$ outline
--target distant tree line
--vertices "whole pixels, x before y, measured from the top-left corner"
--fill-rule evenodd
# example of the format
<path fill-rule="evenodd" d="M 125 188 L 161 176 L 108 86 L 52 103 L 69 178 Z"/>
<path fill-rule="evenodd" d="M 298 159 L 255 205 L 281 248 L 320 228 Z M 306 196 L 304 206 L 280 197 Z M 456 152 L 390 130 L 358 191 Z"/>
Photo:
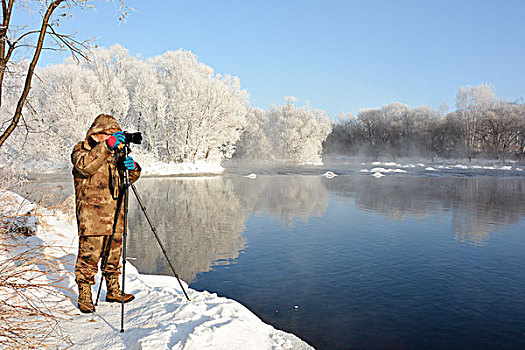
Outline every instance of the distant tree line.
<path fill-rule="evenodd" d="M 333 130 L 324 143 L 324 154 L 358 155 L 376 157 L 384 156 L 391 157 L 425 157 L 462 158 L 485 157 L 501 159 L 514 158 L 521 159 L 525 154 L 525 104 L 508 102 L 497 99 L 490 85 L 482 84 L 474 87 L 460 87 L 456 97 L 456 111 L 446 114 L 447 106 L 443 105 L 439 111 L 426 107 L 412 108 L 402 103 L 392 103 L 381 108 L 359 110 L 357 116 L 340 114 L 333 126 Z"/>

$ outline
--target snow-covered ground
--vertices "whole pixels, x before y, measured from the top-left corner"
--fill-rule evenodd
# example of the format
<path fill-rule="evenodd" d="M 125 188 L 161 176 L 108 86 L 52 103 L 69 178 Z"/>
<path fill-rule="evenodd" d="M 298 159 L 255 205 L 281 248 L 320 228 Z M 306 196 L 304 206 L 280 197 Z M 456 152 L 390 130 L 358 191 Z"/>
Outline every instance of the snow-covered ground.
<path fill-rule="evenodd" d="M 182 174 L 220 174 L 224 172 L 224 168 L 218 163 L 199 162 L 195 163 L 168 163 L 157 161 L 151 161 L 139 160 L 142 168 L 142 175 L 153 176 L 162 176 Z"/>
<path fill-rule="evenodd" d="M 52 307 L 62 309 L 67 313 L 63 316 L 60 326 L 63 335 L 70 339 L 74 348 L 83 349 L 283 349 L 312 349 L 309 345 L 294 335 L 276 329 L 262 321 L 244 306 L 235 301 L 206 292 L 199 292 L 186 287 L 191 301 L 186 300 L 175 278 L 167 276 L 142 275 L 128 262 L 126 266 L 126 292 L 135 294 L 136 299 L 125 306 L 125 331 L 120 333 L 121 304 L 110 304 L 103 301 L 99 303 L 95 314 L 81 314 L 76 307 L 77 288 L 74 279 L 74 267 L 78 242 L 74 218 L 60 211 L 42 208 L 9 191 L 0 190 L 0 205 L 4 215 L 30 212 L 35 215 L 28 223 L 34 226 L 36 234 L 23 239 L 27 245 L 24 249 L 32 247 L 41 247 L 42 254 L 51 259 L 58 269 L 48 272 L 46 279 L 56 287 L 58 297 L 48 297 L 48 301 L 54 303 Z M 0 251 L 0 260 L 18 252 L 12 251 Z M 102 290 L 100 301 L 105 299 L 105 284 Z M 94 298 L 99 279 L 93 289 Z"/>

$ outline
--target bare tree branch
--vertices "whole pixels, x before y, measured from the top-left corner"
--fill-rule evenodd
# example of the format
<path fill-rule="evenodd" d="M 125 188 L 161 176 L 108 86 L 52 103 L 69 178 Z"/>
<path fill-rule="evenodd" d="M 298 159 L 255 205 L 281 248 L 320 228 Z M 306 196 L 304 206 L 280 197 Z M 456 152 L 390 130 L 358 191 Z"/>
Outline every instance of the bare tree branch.
<path fill-rule="evenodd" d="M 22 110 L 30 90 L 33 74 L 40 55 L 49 21 L 56 8 L 61 4 L 63 0 L 55 0 L 50 3 L 43 18 L 39 36 L 37 46 L 30 64 L 26 78 L 23 91 L 18 102 L 14 115 L 10 124 L 0 137 L 0 147 L 4 144 L 5 140 L 9 137 L 17 125 L 22 113 Z"/>
<path fill-rule="evenodd" d="M 89 60 L 88 57 L 84 52 L 87 48 L 87 42 L 85 41 L 81 42 L 75 39 L 70 35 L 66 35 L 57 33 L 51 25 L 47 25 L 50 30 L 50 34 L 59 42 L 65 45 L 70 51 L 75 59 L 79 62 L 77 55 L 81 57 L 86 60 Z"/>
<path fill-rule="evenodd" d="M 16 3 L 32 12 L 29 3 L 23 0 L 2 0 L 2 22 L 0 26 L 0 108 L 2 104 L 2 95 L 5 74 L 8 70 L 8 64 L 16 49 L 23 48 L 35 48 L 27 72 L 24 85 L 16 106 L 16 109 L 7 128 L 0 128 L 0 148 L 13 132 L 19 123 L 22 111 L 25 106 L 31 87 L 32 77 L 42 50 L 69 51 L 78 62 L 80 57 L 88 61 L 87 52 L 89 40 L 80 41 L 75 38 L 75 34 L 61 34 L 54 29 L 59 23 L 59 17 L 67 16 L 67 12 L 55 14 L 55 9 L 60 8 L 66 11 L 71 11 L 74 7 L 85 9 L 94 8 L 93 0 L 34 0 L 43 15 L 40 21 L 41 25 L 39 30 L 25 28 L 22 34 L 14 39 L 8 37 L 12 30 L 10 25 L 13 7 Z M 120 14 L 119 21 L 123 21 L 130 11 L 135 11 L 126 5 L 124 0 L 105 0 L 112 3 Z M 39 34 L 35 44 L 30 43 L 27 39 L 34 34 Z M 46 35 L 52 39 L 51 46 L 45 46 Z"/>

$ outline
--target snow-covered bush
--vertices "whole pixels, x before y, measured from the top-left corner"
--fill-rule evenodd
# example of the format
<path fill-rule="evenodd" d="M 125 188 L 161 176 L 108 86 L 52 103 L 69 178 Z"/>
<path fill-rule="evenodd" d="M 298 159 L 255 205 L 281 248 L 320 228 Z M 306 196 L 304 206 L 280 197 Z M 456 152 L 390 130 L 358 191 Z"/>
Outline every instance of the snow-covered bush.
<path fill-rule="evenodd" d="M 38 212 L 41 208 L 28 202 L 5 187 L 7 183 L 4 178 L 0 178 L 0 349 L 34 349 L 65 348 L 71 346 L 71 342 L 62 334 L 59 324 L 61 320 L 72 315 L 62 307 L 56 304 L 57 297 L 61 297 L 66 288 L 59 288 L 60 281 L 52 277 L 54 272 L 60 270 L 59 263 L 44 250 L 49 249 L 62 250 L 62 247 L 38 246 L 34 244 L 39 239 L 28 241 L 28 236 L 36 235 L 37 227 L 41 225 Z M 5 175 L 0 168 L 0 175 Z"/>

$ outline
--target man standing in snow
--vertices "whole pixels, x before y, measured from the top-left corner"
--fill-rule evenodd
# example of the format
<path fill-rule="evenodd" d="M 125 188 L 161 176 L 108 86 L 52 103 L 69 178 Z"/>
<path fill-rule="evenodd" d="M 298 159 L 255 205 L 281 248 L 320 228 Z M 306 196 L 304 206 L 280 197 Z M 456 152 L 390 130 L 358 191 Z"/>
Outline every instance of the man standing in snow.
<path fill-rule="evenodd" d="M 77 143 L 74 148 L 71 156 L 75 189 L 76 205 L 76 211 L 79 239 L 79 247 L 75 271 L 76 281 L 79 290 L 78 305 L 81 312 L 90 313 L 96 311 L 92 301 L 91 287 L 95 282 L 95 276 L 98 271 L 98 263 L 107 255 L 106 269 L 102 273 L 106 281 L 107 290 L 106 301 L 111 302 L 122 302 L 122 297 L 119 283 L 120 267 L 120 258 L 122 250 L 122 235 L 124 227 L 123 205 L 117 217 L 117 200 L 119 196 L 119 187 L 123 180 L 118 168 L 119 152 L 125 141 L 125 137 L 115 118 L 109 115 L 102 114 L 97 116 L 87 133 L 85 140 Z M 126 157 L 121 165 L 128 168 L 131 184 L 139 178 L 141 170 L 139 165 L 130 157 Z M 133 294 L 124 294 L 124 302 L 128 302 L 134 299 Z M 111 245 L 110 239 L 114 229 L 115 233 Z M 104 266 L 103 260 L 100 266 Z"/>

